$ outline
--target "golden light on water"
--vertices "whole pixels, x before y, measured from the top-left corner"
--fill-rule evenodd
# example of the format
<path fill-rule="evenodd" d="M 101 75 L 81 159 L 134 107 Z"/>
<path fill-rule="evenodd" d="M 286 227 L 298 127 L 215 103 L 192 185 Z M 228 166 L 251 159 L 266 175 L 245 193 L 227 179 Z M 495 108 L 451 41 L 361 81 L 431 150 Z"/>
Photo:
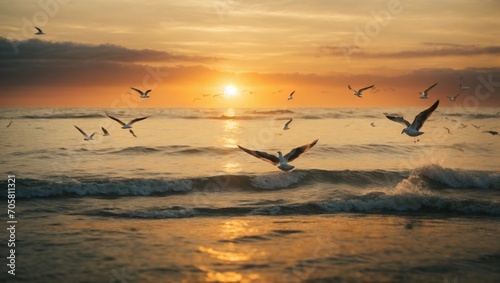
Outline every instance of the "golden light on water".
<path fill-rule="evenodd" d="M 212 257 L 220 260 L 233 262 L 249 260 L 250 256 L 244 253 L 233 252 L 216 250 L 211 248 L 208 248 L 201 246 L 197 249 L 201 252 L 209 254 Z"/>

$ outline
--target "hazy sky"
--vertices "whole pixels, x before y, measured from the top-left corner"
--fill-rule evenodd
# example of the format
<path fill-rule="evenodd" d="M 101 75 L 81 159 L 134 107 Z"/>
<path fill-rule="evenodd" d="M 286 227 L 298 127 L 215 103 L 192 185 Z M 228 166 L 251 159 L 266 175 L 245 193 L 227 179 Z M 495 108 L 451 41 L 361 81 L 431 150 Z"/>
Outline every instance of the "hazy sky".
<path fill-rule="evenodd" d="M 470 106 L 500 106 L 500 1 L 489 0 L 380 0 L 355 1 L 349 0 L 270 1 L 216 0 L 151 1 L 133 0 L 2 0 L 0 4 L 0 82 L 3 90 L 0 96 L 0 107 L 126 107 L 130 104 L 146 107 L 367 107 L 429 106 L 439 97 L 443 106 L 453 106 L 446 97 L 458 94 L 460 81 L 471 88 L 458 97 L 456 104 Z M 144 89 L 153 88 L 150 99 L 139 100 L 129 87 Z M 360 100 L 346 86 L 350 84 L 354 89 L 375 84 L 375 88 L 366 92 Z M 418 92 L 437 82 L 428 100 L 419 99 Z M 228 84 L 238 88 L 238 95 L 231 97 L 220 95 Z M 46 35 L 35 35 L 34 26 L 42 28 Z M 286 96 L 295 89 L 295 100 L 287 101 Z"/>

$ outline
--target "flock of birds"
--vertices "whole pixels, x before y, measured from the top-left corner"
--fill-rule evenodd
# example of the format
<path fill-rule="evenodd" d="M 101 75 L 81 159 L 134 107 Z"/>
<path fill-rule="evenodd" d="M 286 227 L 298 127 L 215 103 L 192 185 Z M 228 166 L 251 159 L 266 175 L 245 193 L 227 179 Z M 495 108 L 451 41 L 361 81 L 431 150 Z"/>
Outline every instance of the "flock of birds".
<path fill-rule="evenodd" d="M 276 166 L 283 171 L 287 171 L 292 170 L 295 166 L 288 164 L 316 145 L 318 138 L 310 143 L 293 149 L 284 156 L 281 151 L 277 151 L 278 156 L 266 152 L 248 149 L 239 145 L 238 146 L 241 150 L 255 157 L 270 163 Z M 412 124 L 401 115 L 384 113 L 387 119 L 402 124 L 406 127 L 402 130 L 401 134 L 405 133 L 409 136 L 414 138 L 414 143 L 419 141 L 415 138 L 425 133 L 420 130 L 426 121 L 437 108 L 439 104 L 439 98 L 435 103 L 415 116 Z M 122 129 L 128 129 L 133 136 L 137 137 L 132 130 L 132 124 L 147 119 L 148 117 L 133 118 L 130 122 L 126 123 L 115 117 L 111 116 L 106 113 L 106 116 L 120 124 Z M 460 76 L 459 93 L 454 96 L 448 96 L 449 101 L 455 102 L 460 94 L 471 87 L 462 85 L 462 76 Z M 375 85 L 364 87 L 357 90 L 348 85 L 348 89 L 354 92 L 355 96 L 362 98 L 363 92 L 374 87 Z M 93 140 L 94 135 L 98 132 L 94 132 L 90 135 L 77 126 L 73 125 L 84 137 L 85 141 Z M 439 83 L 435 83 L 420 93 L 420 99 L 429 99 L 429 92 Z M 149 98 L 149 93 L 153 90 L 149 89 L 145 91 L 131 87 L 131 89 L 137 92 L 141 98 Z M 293 117 L 284 124 L 283 130 L 290 130 L 289 126 L 293 119 Z M 37 31 L 34 35 L 41 35 L 45 34 L 40 28 L 36 27 Z M 292 100 L 294 97 L 295 90 L 288 95 L 287 100 Z M 109 132 L 102 126 L 103 136 L 109 136 Z M 498 131 L 482 131 L 494 135 L 499 135 Z M 444 127 L 450 135 L 452 133 L 448 128 Z M 211 95 L 218 98 L 221 94 Z M 7 127 L 11 126 L 12 122 L 11 120 Z M 376 126 L 372 121 L 371 126 L 374 127 Z M 195 98 L 195 101 L 200 98 Z M 478 128 L 479 126 L 472 125 Z"/>

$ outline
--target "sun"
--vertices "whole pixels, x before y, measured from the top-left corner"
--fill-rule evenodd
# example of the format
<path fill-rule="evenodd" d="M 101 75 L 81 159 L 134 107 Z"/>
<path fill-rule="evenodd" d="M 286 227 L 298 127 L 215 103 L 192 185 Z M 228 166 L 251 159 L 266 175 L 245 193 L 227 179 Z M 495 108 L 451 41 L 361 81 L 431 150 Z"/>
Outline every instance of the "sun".
<path fill-rule="evenodd" d="M 226 87 L 225 85 L 224 92 L 225 96 L 229 97 L 233 97 L 237 95 L 238 93 L 238 91 L 236 87 L 232 85 L 227 85 Z"/>

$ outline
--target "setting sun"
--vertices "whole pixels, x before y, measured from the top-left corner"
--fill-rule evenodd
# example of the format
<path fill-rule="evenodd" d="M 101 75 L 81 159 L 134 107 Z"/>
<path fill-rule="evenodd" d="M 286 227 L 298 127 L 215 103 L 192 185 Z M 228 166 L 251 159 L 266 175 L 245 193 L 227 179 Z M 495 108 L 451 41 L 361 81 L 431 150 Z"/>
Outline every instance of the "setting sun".
<path fill-rule="evenodd" d="M 238 93 L 238 91 L 236 87 L 232 85 L 227 85 L 224 89 L 224 94 L 229 97 L 233 97 L 237 95 Z"/>

